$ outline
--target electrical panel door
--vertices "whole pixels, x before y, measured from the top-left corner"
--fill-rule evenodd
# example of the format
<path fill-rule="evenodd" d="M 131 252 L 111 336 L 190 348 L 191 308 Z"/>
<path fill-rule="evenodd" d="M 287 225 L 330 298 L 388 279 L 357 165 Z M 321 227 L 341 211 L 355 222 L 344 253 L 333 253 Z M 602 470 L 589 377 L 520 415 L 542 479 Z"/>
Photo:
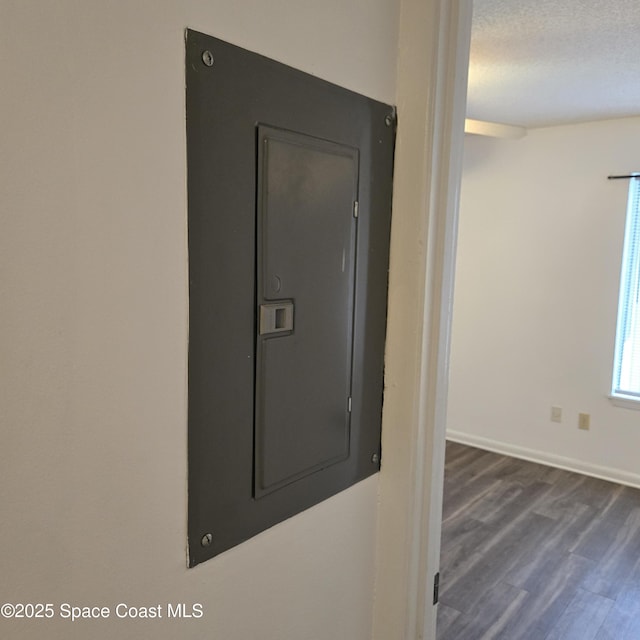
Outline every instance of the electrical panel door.
<path fill-rule="evenodd" d="M 299 478 L 348 457 L 350 415 L 354 294 L 356 222 L 353 209 L 357 200 L 358 154 L 356 149 L 292 132 L 258 126 L 258 238 L 257 303 L 260 315 L 256 356 L 256 496 L 272 491 Z M 264 307 L 275 310 L 275 322 L 265 326 Z M 290 322 L 284 322 L 288 308 Z M 278 327 L 278 312 L 283 319 Z"/>

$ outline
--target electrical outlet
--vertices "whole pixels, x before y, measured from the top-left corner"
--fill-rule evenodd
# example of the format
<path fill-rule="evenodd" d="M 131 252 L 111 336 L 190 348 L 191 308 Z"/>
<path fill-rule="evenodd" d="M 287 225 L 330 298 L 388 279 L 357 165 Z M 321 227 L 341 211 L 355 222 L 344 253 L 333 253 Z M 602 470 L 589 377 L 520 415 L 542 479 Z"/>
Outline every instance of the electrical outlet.
<path fill-rule="evenodd" d="M 585 430 L 589 430 L 590 428 L 590 414 L 586 413 L 579 413 L 578 425 L 579 429 Z"/>
<path fill-rule="evenodd" d="M 562 408 L 557 406 L 552 406 L 551 409 L 551 420 L 552 422 L 561 423 L 562 421 Z"/>

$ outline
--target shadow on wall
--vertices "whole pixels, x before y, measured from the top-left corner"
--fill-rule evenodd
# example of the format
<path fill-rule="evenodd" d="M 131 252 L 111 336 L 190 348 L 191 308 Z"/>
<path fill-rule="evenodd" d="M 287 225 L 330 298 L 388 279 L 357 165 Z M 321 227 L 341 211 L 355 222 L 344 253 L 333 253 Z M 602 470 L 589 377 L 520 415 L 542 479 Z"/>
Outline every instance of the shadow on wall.
<path fill-rule="evenodd" d="M 519 144 L 520 140 L 503 139 L 473 134 L 465 134 L 464 155 L 464 175 L 473 173 L 475 169 L 482 166 L 495 152 L 499 145 L 508 144 Z"/>

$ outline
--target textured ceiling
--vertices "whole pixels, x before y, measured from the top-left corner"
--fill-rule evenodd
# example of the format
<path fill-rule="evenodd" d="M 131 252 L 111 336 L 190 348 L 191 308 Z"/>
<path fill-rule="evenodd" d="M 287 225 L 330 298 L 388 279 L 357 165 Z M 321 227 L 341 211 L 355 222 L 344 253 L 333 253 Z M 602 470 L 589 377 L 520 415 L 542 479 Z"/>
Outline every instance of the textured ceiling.
<path fill-rule="evenodd" d="M 474 0 L 467 112 L 469 118 L 533 128 L 565 123 L 640 115 L 640 0 Z"/>

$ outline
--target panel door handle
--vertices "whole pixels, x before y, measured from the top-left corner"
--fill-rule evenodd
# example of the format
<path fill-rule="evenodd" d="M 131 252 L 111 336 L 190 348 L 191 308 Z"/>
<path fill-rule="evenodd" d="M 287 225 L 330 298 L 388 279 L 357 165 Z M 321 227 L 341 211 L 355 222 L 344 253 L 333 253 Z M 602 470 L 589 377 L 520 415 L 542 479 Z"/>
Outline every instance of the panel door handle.
<path fill-rule="evenodd" d="M 259 335 L 265 335 L 277 333 L 291 332 L 293 329 L 294 309 L 294 305 L 293 301 L 281 301 L 281 302 L 262 304 L 259 308 Z"/>

